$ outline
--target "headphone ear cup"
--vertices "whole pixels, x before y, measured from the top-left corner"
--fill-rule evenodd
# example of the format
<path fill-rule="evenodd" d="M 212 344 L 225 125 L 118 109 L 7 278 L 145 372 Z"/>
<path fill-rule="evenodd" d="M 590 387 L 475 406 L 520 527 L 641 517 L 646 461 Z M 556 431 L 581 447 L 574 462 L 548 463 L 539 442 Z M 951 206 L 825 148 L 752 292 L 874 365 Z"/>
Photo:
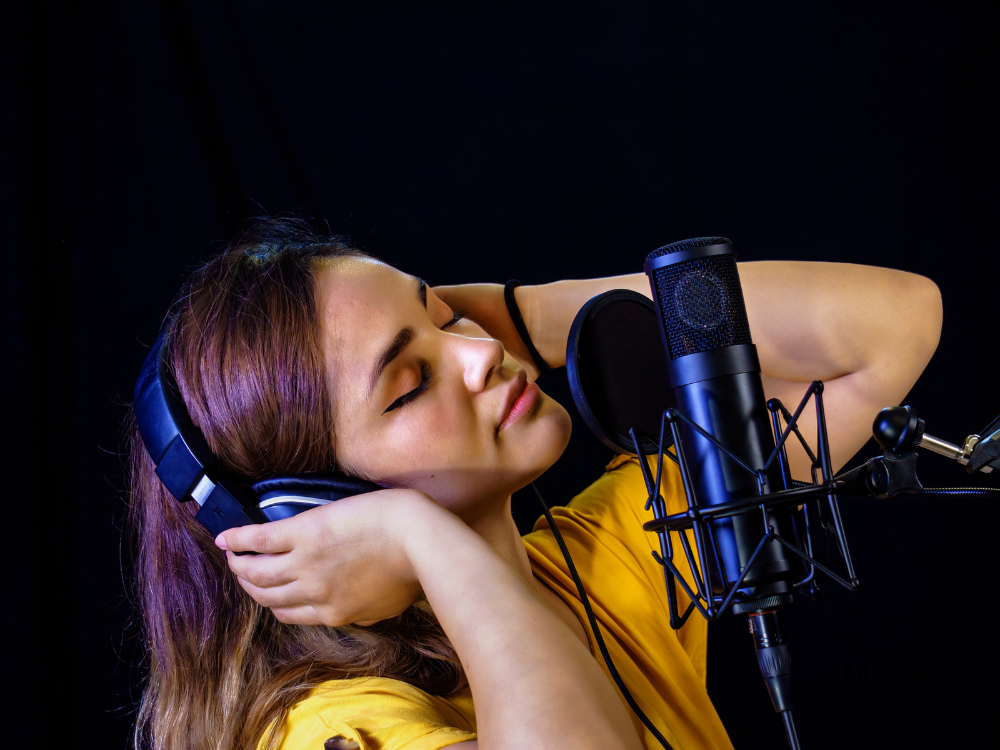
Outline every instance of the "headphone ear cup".
<path fill-rule="evenodd" d="M 259 498 L 258 508 L 269 521 L 287 518 L 314 507 L 327 504 L 343 498 L 384 489 L 378 485 L 339 473 L 322 475 L 300 475 L 270 478 L 256 483 L 250 488 Z"/>

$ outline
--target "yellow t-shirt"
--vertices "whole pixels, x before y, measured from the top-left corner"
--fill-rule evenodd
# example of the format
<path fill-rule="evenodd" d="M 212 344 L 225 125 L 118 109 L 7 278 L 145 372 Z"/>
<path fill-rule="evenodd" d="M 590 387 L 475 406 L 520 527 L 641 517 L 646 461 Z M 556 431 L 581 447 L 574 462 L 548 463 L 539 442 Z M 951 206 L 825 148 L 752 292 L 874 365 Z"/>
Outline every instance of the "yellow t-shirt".
<path fill-rule="evenodd" d="M 553 508 L 553 514 L 583 581 L 616 668 L 638 704 L 675 750 L 731 750 L 732 746 L 705 688 L 707 623 L 695 612 L 678 632 L 670 628 L 662 567 L 651 556 L 659 548 L 657 536 L 643 531 L 640 525 L 653 516 L 642 508 L 647 495 L 637 457 L 619 456 L 608 465 L 606 473 L 564 507 Z M 326 739 L 338 735 L 357 742 L 361 750 L 435 750 L 457 742 L 476 739 L 476 720 L 470 694 L 435 697 L 395 679 L 369 677 L 327 682 L 294 707 L 289 715 L 281 750 L 321 750 Z M 591 640 L 591 651 L 607 674 L 607 668 L 593 638 L 583 607 L 553 534 L 543 517 L 524 541 L 534 573 L 576 612 Z M 670 514 L 687 508 L 675 465 L 665 461 L 662 492 Z M 660 745 L 628 708 L 645 747 L 652 750 Z M 682 613 L 689 600 L 678 586 L 678 607 Z M 690 574 L 680 555 L 674 559 L 689 582 Z"/>

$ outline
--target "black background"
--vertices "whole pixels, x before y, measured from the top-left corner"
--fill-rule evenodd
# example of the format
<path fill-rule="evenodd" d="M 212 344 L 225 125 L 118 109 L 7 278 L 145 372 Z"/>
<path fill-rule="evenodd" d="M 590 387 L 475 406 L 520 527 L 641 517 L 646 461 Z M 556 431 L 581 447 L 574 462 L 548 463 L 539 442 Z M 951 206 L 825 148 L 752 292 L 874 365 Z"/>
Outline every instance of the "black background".
<path fill-rule="evenodd" d="M 4 271 L 4 483 L 2 537 L 3 746 L 10 747 L 124 747 L 139 695 L 135 627 L 127 626 L 129 561 L 120 551 L 123 477 L 118 431 L 139 365 L 187 268 L 213 251 L 246 215 L 292 211 L 327 222 L 374 253 L 435 283 L 520 279 L 527 283 L 639 271 L 645 253 L 669 241 L 707 234 L 732 236 L 743 259 L 809 259 L 880 264 L 928 275 L 940 285 L 946 309 L 942 345 L 910 397 L 932 433 L 956 442 L 1000 413 L 996 374 L 997 179 L 1000 156 L 997 128 L 998 10 L 996 3 L 519 2 L 492 5 L 400 2 L 64 2 L 23 0 L 2 10 Z M 979 746 L 992 734 L 997 662 L 994 628 L 996 503 L 987 499 L 842 501 L 862 590 L 795 604 L 789 616 L 799 674 L 799 726 L 804 748 Z M 743 617 L 712 625 L 708 688 L 737 748 L 781 747 L 785 740 L 756 670 Z M 608 454 L 578 420 L 569 451 L 539 483 L 549 502 L 565 502 L 597 476 Z M 966 482 L 959 465 L 924 455 L 920 467 L 925 485 Z M 541 385 L 569 406 L 564 374 L 553 373 Z M 518 523 L 529 526 L 538 511 L 518 495 Z"/>

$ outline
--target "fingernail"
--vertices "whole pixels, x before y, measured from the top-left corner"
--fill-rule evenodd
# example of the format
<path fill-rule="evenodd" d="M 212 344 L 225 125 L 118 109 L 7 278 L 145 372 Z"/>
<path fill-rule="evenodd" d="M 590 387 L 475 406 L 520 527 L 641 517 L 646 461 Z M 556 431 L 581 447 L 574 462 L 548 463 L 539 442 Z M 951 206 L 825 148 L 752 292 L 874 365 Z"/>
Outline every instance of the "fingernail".
<path fill-rule="evenodd" d="M 221 534 L 215 539 L 215 543 L 221 550 L 228 550 L 228 548 L 223 534 Z"/>

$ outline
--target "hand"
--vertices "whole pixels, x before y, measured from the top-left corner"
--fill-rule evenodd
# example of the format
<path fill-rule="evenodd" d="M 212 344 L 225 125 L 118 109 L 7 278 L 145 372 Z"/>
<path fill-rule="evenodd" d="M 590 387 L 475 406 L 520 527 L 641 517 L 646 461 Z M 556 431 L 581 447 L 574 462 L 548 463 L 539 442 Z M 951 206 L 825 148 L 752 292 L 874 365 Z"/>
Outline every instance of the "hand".
<path fill-rule="evenodd" d="M 530 379 L 534 381 L 539 377 L 539 371 L 511 319 L 505 302 L 503 285 L 479 283 L 433 287 L 433 292 L 454 311 L 466 310 L 467 317 L 478 325 L 491 337 L 500 341 L 504 347 L 527 371 Z M 532 287 L 524 286 L 517 288 L 515 293 L 520 310 L 530 333 L 533 306 Z"/>
<path fill-rule="evenodd" d="M 403 536 L 412 525 L 413 514 L 448 513 L 423 493 L 412 490 L 390 489 L 346 498 L 279 521 L 230 529 L 217 536 L 216 544 L 227 551 L 228 564 L 244 589 L 258 603 L 271 609 L 279 621 L 291 624 L 340 626 L 352 623 L 365 625 L 398 615 L 407 609 L 421 594 L 420 584 L 405 551 Z M 260 554 L 236 556 L 234 552 L 252 551 Z"/>

